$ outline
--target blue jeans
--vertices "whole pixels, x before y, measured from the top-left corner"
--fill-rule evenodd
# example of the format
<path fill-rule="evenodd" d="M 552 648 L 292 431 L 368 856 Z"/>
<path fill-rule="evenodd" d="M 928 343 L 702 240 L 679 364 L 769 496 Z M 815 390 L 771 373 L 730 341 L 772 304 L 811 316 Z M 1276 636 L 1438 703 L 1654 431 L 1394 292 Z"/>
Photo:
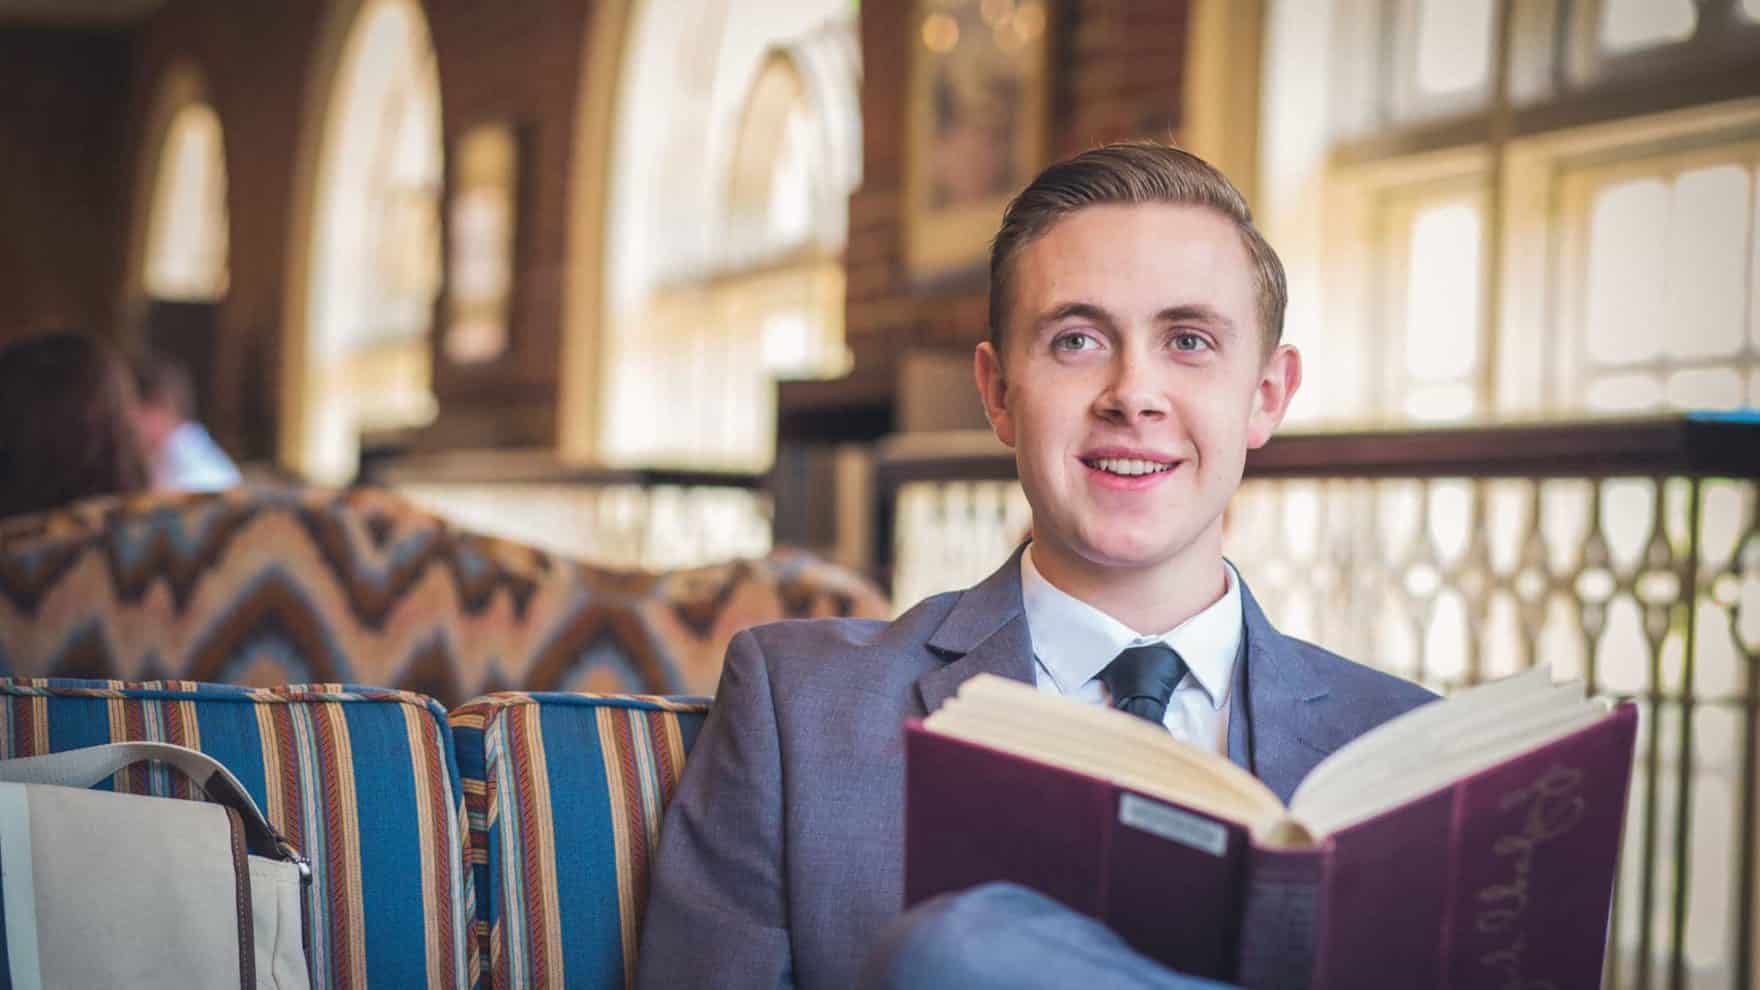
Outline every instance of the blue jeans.
<path fill-rule="evenodd" d="M 1119 988 L 1123 990 L 1227 990 L 1224 984 L 1177 973 L 1131 950 L 1116 934 L 1102 924 L 1021 886 L 992 884 L 926 901 L 897 918 L 883 933 L 863 966 L 859 985 L 866 990 L 1003 990 L 1007 988 Z"/>

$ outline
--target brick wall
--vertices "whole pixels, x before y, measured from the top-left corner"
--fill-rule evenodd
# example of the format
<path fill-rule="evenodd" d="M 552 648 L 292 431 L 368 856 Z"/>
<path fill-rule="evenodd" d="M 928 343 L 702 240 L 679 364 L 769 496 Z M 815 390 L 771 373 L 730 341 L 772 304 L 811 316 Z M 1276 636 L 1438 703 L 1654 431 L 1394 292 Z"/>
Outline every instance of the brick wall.
<path fill-rule="evenodd" d="M 981 267 L 937 281 L 933 286 L 913 285 L 905 266 L 902 208 L 905 161 L 907 87 L 900 82 L 905 70 L 882 72 L 879 67 L 905 65 L 916 34 L 909 2 L 862 4 L 861 27 L 865 72 L 862 96 L 865 147 L 864 186 L 851 198 L 848 270 L 847 331 L 861 379 L 892 378 L 897 355 L 910 346 L 969 350 L 985 333 L 987 273 Z M 1187 15 L 1185 0 L 1066 0 L 1058 6 L 1050 56 L 1051 153 L 1060 158 L 1101 142 L 1132 137 L 1170 138 L 1177 130 Z"/>
<path fill-rule="evenodd" d="M 116 171 L 124 146 L 122 96 L 128 87 L 129 49 L 126 33 L 12 28 L 0 32 L 0 174 L 0 344 L 45 329 L 83 328 L 108 335 L 115 331 L 125 187 Z"/>
<path fill-rule="evenodd" d="M 489 5 L 478 0 L 425 0 L 440 72 L 444 128 L 450 140 L 481 123 L 513 123 L 518 129 L 521 156 L 515 244 L 516 293 L 510 313 L 510 350 L 504 358 L 481 366 L 449 366 L 437 351 L 435 385 L 442 416 L 425 440 L 435 446 L 554 445 L 556 432 L 569 206 L 567 195 L 577 98 L 590 4 L 584 0 L 507 0 Z"/>

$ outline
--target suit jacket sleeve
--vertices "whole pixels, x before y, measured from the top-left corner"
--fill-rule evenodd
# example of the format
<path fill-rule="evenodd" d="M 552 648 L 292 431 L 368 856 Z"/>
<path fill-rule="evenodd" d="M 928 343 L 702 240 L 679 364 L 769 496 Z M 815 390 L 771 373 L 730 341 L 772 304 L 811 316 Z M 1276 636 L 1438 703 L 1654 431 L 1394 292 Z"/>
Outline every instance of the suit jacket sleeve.
<path fill-rule="evenodd" d="M 731 642 L 714 703 L 689 758 L 678 790 L 664 820 L 639 950 L 636 987 L 785 987 L 793 985 L 783 868 L 784 842 L 781 766 L 776 718 L 769 674 L 761 646 L 751 631 L 743 631 Z"/>

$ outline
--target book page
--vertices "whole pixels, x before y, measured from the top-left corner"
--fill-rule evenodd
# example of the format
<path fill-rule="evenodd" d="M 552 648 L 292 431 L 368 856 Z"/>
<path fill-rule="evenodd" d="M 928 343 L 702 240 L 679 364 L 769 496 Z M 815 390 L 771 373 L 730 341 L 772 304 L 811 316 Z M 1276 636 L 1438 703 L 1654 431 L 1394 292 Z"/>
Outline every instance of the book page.
<path fill-rule="evenodd" d="M 1414 710 L 1360 737 L 1323 762 L 1300 786 L 1292 802 L 1292 813 L 1317 834 L 1325 834 L 1364 820 L 1578 730 L 1606 716 L 1607 706 L 1586 699 L 1580 681 L 1554 685 L 1543 668 L 1461 692 L 1455 697 Z"/>
<path fill-rule="evenodd" d="M 1365 767 L 1378 763 L 1385 765 L 1403 754 L 1413 761 L 1429 757 L 1410 747 L 1410 740 L 1423 741 L 1453 732 L 1463 725 L 1507 720 L 1515 708 L 1535 704 L 1537 698 L 1543 705 L 1549 697 L 1550 675 L 1544 668 L 1534 668 L 1516 675 L 1480 685 L 1405 713 L 1358 737 L 1335 751 L 1308 774 L 1292 797 L 1292 808 L 1313 799 L 1306 796 L 1330 790 L 1340 780 L 1360 781 Z"/>
<path fill-rule="evenodd" d="M 1164 727 L 1107 707 L 1083 703 L 1042 692 L 1036 688 L 1001 678 L 982 676 L 966 683 L 954 700 L 953 711 L 981 712 L 988 721 L 1025 723 L 1047 749 L 1060 749 L 1067 746 L 1098 746 L 1102 758 L 1124 769 L 1155 765 L 1170 777 L 1195 776 L 1236 797 L 1244 807 L 1283 814 L 1283 806 L 1262 782 L 1221 756 L 1174 738 Z"/>
<path fill-rule="evenodd" d="M 1282 804 L 1261 782 L 1223 757 L 1177 740 L 1163 728 L 1129 714 L 1042 693 L 1037 688 L 989 675 L 980 675 L 962 685 L 957 695 L 924 721 L 925 728 L 1095 776 L 1139 792 L 1243 824 L 1256 832 L 1268 831 L 1287 816 Z"/>

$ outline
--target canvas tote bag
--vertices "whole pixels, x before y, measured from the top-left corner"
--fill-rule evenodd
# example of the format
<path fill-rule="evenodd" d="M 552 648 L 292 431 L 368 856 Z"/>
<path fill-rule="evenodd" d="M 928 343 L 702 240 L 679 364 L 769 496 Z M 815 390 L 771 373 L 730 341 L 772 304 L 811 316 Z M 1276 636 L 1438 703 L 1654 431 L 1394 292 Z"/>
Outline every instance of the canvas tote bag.
<path fill-rule="evenodd" d="M 0 761 L 0 887 L 5 959 L 0 985 L 14 990 L 138 988 L 263 988 L 308 990 L 310 983 L 304 949 L 304 885 L 310 881 L 309 864 L 271 827 L 240 782 L 216 760 L 194 749 L 163 743 L 139 742 L 97 746 L 40 756 Z M 200 787 L 211 803 L 86 790 L 120 770 L 150 759 L 175 767 Z"/>

